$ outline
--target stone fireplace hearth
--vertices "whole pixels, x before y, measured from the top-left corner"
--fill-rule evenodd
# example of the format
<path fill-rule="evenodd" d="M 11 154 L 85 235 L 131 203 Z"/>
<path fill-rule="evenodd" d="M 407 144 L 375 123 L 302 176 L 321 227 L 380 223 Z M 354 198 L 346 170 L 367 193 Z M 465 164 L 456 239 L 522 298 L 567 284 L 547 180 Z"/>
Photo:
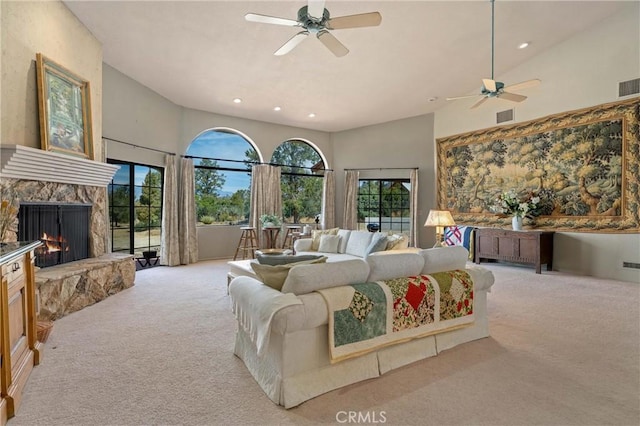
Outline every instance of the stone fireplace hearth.
<path fill-rule="evenodd" d="M 97 302 L 109 296 L 134 285 L 135 267 L 133 256 L 108 253 L 108 234 L 107 187 L 118 166 L 17 145 L 2 145 L 0 155 L 1 176 L 0 185 L 1 198 L 18 202 L 66 204 L 91 204 L 89 223 L 89 258 L 36 270 L 35 279 L 39 293 L 40 319 L 53 320 Z M 17 215 L 6 241 L 16 241 L 18 228 Z"/>

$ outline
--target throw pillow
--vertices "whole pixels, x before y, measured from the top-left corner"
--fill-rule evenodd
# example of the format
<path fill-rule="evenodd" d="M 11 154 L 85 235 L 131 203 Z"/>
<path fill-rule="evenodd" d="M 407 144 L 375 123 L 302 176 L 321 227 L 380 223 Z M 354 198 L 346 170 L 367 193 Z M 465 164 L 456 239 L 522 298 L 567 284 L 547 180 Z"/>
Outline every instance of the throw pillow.
<path fill-rule="evenodd" d="M 391 234 L 387 236 L 387 243 L 386 250 L 397 250 L 404 249 L 408 248 L 408 241 L 409 241 L 407 236 L 403 234 Z"/>
<path fill-rule="evenodd" d="M 316 230 L 312 231 L 312 240 L 311 251 L 318 251 L 320 240 L 321 235 L 337 235 L 339 228 L 330 228 L 332 229 L 322 230 Z"/>
<path fill-rule="evenodd" d="M 365 251 L 365 257 L 372 253 L 386 250 L 387 244 L 387 238 L 384 234 L 378 233 L 374 233 L 371 243 L 368 246 Z"/>
<path fill-rule="evenodd" d="M 336 234 L 340 236 L 340 243 L 338 249 L 338 253 L 345 253 L 349 237 L 351 233 L 351 230 L 339 229 L 338 233 Z"/>
<path fill-rule="evenodd" d="M 366 255 L 366 250 L 370 243 L 372 239 L 373 233 L 366 231 L 355 231 L 355 230 L 351 232 L 345 251 L 346 254 L 348 254 L 364 258 Z"/>
<path fill-rule="evenodd" d="M 260 264 L 267 265 L 280 265 L 292 263 L 309 260 L 314 260 L 318 259 L 322 257 L 322 255 L 280 255 L 276 256 L 272 255 L 257 255 L 257 259 Z"/>
<path fill-rule="evenodd" d="M 340 241 L 340 235 L 320 235 L 320 241 L 319 245 L 318 252 L 331 253 L 338 253 L 338 248 Z"/>
<path fill-rule="evenodd" d="M 297 262 L 280 265 L 265 265 L 255 262 L 251 262 L 251 266 L 256 274 L 264 284 L 279 291 L 282 289 L 283 284 L 286 279 L 291 268 L 298 265 L 317 263 L 325 263 L 327 259 L 324 255 L 319 258 L 314 260 L 308 260 Z"/>

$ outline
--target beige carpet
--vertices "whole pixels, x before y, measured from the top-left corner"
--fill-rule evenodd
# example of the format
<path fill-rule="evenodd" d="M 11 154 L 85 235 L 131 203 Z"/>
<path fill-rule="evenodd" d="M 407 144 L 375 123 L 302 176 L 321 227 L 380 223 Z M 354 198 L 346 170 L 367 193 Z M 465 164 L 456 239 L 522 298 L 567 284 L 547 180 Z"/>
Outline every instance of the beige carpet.
<path fill-rule="evenodd" d="M 640 285 L 546 272 L 537 276 L 532 269 L 516 266 L 488 265 L 497 278 L 488 302 L 492 337 L 461 346 L 374 379 L 325 394 L 288 411 L 276 406 L 265 396 L 239 359 L 232 355 L 235 324 L 226 293 L 226 262 L 211 261 L 183 267 L 150 269 L 138 272 L 134 287 L 57 321 L 46 345 L 43 363 L 34 369 L 17 416 L 10 420 L 8 425 L 124 425 L 345 424 L 345 412 L 355 412 L 372 424 L 408 425 L 640 425 Z"/>

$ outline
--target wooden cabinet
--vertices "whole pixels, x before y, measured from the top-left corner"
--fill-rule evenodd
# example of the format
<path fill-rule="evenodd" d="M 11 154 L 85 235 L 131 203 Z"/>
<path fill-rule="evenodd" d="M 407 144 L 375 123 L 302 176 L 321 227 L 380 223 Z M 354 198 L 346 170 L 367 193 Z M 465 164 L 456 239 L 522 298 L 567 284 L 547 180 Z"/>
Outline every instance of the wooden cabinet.
<path fill-rule="evenodd" d="M 8 243 L 2 246 L 0 253 L 0 264 L 2 276 L 0 292 L 0 389 L 2 400 L 0 404 L 0 424 L 5 424 L 8 419 L 14 416 L 21 402 L 21 396 L 29 376 L 34 366 L 39 364 L 42 344 L 37 341 L 36 330 L 36 314 L 34 268 L 34 250 L 42 243 Z"/>
<path fill-rule="evenodd" d="M 550 231 L 516 231 L 492 228 L 477 228 L 475 236 L 475 262 L 479 264 L 482 259 L 491 259 L 517 263 L 529 264 L 535 266 L 536 273 L 541 274 L 541 264 L 546 264 L 548 271 L 552 270 L 553 250 L 553 242 L 554 232 Z"/>

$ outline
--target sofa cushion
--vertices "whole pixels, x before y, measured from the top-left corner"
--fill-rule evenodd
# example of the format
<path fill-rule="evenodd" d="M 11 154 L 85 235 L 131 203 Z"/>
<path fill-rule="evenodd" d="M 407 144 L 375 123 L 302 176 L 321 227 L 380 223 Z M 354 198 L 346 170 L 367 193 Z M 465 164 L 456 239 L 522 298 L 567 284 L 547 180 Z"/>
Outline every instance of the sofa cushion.
<path fill-rule="evenodd" d="M 309 293 L 319 289 L 328 288 L 357 283 L 366 282 L 369 272 L 369 264 L 363 259 L 355 259 L 339 262 L 331 262 L 320 264 L 307 264 L 297 265 L 290 270 L 288 275 L 285 280 L 281 290 L 284 293 L 293 293 L 297 295 Z"/>
<path fill-rule="evenodd" d="M 338 248 L 340 240 L 340 235 L 331 235 L 325 234 L 320 236 L 320 241 L 318 249 L 318 252 L 331 253 L 338 253 Z"/>
<path fill-rule="evenodd" d="M 319 259 L 309 260 L 279 265 L 266 265 L 255 262 L 251 262 L 251 266 L 256 274 L 264 284 L 277 290 L 281 290 L 286 279 L 290 271 L 294 266 L 315 263 L 324 263 L 328 259 L 322 255 Z"/>
<path fill-rule="evenodd" d="M 256 257 L 258 262 L 263 265 L 280 265 L 309 260 L 315 260 L 324 257 L 320 254 L 304 255 L 264 255 L 258 254 Z"/>
<path fill-rule="evenodd" d="M 340 237 L 340 243 L 338 249 L 338 253 L 345 253 L 349 237 L 350 236 L 351 230 L 339 229 L 337 235 L 341 236 Z"/>
<path fill-rule="evenodd" d="M 387 243 L 387 239 L 386 235 L 379 233 L 374 233 L 370 243 L 367 247 L 365 251 L 365 257 L 373 253 L 386 250 Z"/>
<path fill-rule="evenodd" d="M 424 259 L 419 253 L 403 253 L 382 252 L 375 253 L 367 257 L 366 260 L 369 265 L 370 271 L 367 281 L 370 282 L 392 279 L 402 277 L 419 275 L 423 269 Z M 384 253 L 386 255 L 377 255 Z"/>
<path fill-rule="evenodd" d="M 339 228 L 330 228 L 332 229 L 322 230 L 313 230 L 312 233 L 312 239 L 311 250 L 313 251 L 317 251 L 319 247 L 321 234 L 322 235 L 337 235 L 338 231 Z"/>
<path fill-rule="evenodd" d="M 370 243 L 372 238 L 373 233 L 366 231 L 352 231 L 349 238 L 345 251 L 346 254 L 354 255 L 360 257 L 365 257 L 366 253 L 366 250 Z"/>
<path fill-rule="evenodd" d="M 467 250 L 461 246 L 449 246 L 421 250 L 420 253 L 424 259 L 424 264 L 422 274 L 430 274 L 438 272 L 461 269 L 465 269 L 468 256 Z"/>

